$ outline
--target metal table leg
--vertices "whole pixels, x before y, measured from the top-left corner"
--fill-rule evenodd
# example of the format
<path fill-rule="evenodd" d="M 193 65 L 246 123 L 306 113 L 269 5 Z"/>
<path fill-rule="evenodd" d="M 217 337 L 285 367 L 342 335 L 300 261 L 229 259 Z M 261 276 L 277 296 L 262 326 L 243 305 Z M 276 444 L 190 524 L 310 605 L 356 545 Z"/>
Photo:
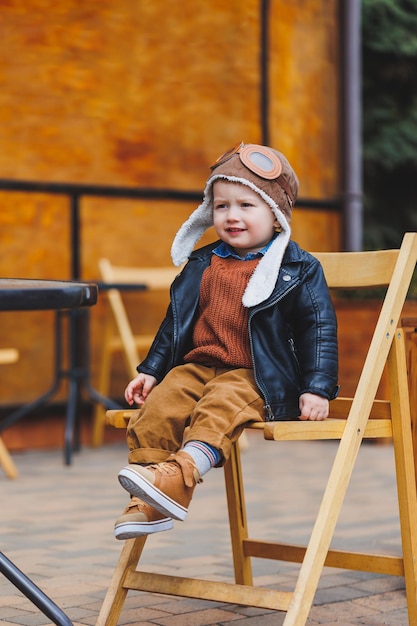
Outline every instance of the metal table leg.
<path fill-rule="evenodd" d="M 11 561 L 0 551 L 0 572 L 32 602 L 36 606 L 52 621 L 59 626 L 72 626 L 72 622 L 64 612 L 29 578 Z"/>

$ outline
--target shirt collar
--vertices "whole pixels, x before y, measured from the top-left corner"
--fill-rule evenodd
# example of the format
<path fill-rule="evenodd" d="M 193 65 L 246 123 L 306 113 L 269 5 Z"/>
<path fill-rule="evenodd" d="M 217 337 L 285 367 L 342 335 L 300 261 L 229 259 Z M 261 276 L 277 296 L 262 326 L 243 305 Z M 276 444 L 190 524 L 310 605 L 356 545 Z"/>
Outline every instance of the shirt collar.
<path fill-rule="evenodd" d="M 218 257 L 223 258 L 232 257 L 232 258 L 245 261 L 246 260 L 252 260 L 264 256 L 267 251 L 272 244 L 277 235 L 275 234 L 274 236 L 266 246 L 257 252 L 250 252 L 246 254 L 244 258 L 241 257 L 235 253 L 229 245 L 222 241 L 213 251 L 213 254 L 216 254 Z"/>

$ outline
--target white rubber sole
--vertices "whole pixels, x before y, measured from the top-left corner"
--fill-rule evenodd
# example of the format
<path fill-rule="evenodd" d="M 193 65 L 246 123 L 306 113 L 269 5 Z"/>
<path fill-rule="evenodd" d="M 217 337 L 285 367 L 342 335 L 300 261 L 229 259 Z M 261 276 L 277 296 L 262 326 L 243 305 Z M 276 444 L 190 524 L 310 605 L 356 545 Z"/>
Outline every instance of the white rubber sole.
<path fill-rule="evenodd" d="M 189 510 L 172 499 L 157 488 L 144 477 L 128 466 L 126 466 L 119 472 L 118 477 L 121 486 L 132 495 L 137 497 L 152 506 L 162 514 L 183 522 Z"/>
<path fill-rule="evenodd" d="M 114 531 L 115 538 L 119 540 L 125 540 L 155 533 L 169 530 L 173 528 L 173 520 L 169 518 L 162 519 L 152 522 L 124 522 L 115 526 Z"/>

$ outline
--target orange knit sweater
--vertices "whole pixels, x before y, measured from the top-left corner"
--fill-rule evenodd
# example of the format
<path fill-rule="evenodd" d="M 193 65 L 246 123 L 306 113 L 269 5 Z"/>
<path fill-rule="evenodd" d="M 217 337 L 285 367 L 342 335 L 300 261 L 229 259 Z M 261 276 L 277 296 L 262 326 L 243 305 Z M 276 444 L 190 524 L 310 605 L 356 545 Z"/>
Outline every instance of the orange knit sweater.
<path fill-rule="evenodd" d="M 201 283 L 198 316 L 194 329 L 193 338 L 194 348 L 185 357 L 185 362 L 192 362 L 203 363 L 221 367 L 236 367 L 253 368 L 252 363 L 247 324 L 248 312 L 242 303 L 242 297 L 248 282 L 260 259 L 241 261 L 231 257 L 223 258 L 213 255 L 211 264 L 204 272 Z"/>

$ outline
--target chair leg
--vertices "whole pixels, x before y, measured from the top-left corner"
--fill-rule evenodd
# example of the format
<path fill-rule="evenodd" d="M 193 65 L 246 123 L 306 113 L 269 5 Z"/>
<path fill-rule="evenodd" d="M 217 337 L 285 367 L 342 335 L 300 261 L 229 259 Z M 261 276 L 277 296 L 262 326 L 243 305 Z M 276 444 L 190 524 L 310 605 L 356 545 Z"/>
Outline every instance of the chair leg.
<path fill-rule="evenodd" d="M 135 571 L 146 541 L 147 535 L 136 539 L 131 539 L 126 541 L 121 553 L 111 582 L 102 605 L 96 624 L 96 626 L 116 626 L 119 617 L 123 607 L 126 597 L 128 591 L 128 587 L 124 587 L 124 582 L 127 574 L 132 571 Z"/>
<path fill-rule="evenodd" d="M 412 434 L 414 454 L 414 459 L 417 460 L 417 330 L 414 328 L 412 332 L 406 332 L 405 336 L 406 344 L 407 361 L 408 369 L 409 394 L 411 417 Z M 416 486 L 417 484 L 417 463 L 415 462 Z"/>
<path fill-rule="evenodd" d="M 405 340 L 403 331 L 397 329 L 388 363 L 390 374 L 390 388 L 393 436 L 396 468 L 403 557 L 409 624 L 417 624 L 417 529 L 416 525 L 417 513 L 417 498 L 415 478 L 415 467 L 412 434 L 410 427 L 411 422 L 408 389 Z"/>
<path fill-rule="evenodd" d="M 293 596 L 282 626 L 305 626 L 314 598 L 339 515 L 349 482 L 357 454 L 362 441 L 364 428 L 357 428 L 352 424 L 347 424 L 336 454 L 319 510 L 299 573 Z M 358 409 L 357 413 L 362 415 L 362 411 Z"/>
<path fill-rule="evenodd" d="M 239 439 L 239 448 L 241 452 L 242 452 L 246 451 L 249 447 L 249 442 L 247 434 L 245 430 L 244 430 L 240 436 Z"/>
<path fill-rule="evenodd" d="M 0 464 L 3 468 L 7 477 L 12 479 L 18 477 L 18 471 L 1 437 L 0 438 Z"/>
<path fill-rule="evenodd" d="M 224 471 L 229 517 L 230 532 L 235 574 L 235 583 L 253 586 L 252 569 L 250 557 L 244 555 L 243 541 L 248 537 L 248 532 L 243 482 L 241 461 L 240 456 L 239 444 L 237 441 L 232 447 L 231 455 L 224 467 Z"/>
<path fill-rule="evenodd" d="M 108 397 L 110 386 L 111 364 L 113 351 L 111 345 L 111 329 L 108 323 L 104 334 L 103 349 L 99 375 L 98 387 L 98 391 L 103 397 Z M 93 416 L 92 439 L 92 447 L 98 447 L 103 444 L 105 424 L 106 414 L 106 409 L 100 403 L 96 403 Z"/>

